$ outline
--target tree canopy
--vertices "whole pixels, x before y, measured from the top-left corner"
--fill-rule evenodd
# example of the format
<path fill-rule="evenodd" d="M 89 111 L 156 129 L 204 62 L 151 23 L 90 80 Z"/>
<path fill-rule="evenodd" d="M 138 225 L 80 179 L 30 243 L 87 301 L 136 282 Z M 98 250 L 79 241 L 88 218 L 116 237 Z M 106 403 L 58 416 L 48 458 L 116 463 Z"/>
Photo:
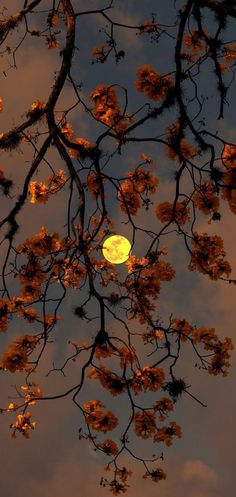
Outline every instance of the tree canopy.
<path fill-rule="evenodd" d="M 132 481 L 127 456 L 143 467 L 142 478 L 156 482 L 165 479 L 163 447 L 172 445 L 175 438 L 181 438 L 181 428 L 174 418 L 175 405 L 185 395 L 205 406 L 177 368 L 185 354 L 193 353 L 193 366 L 213 376 L 227 376 L 233 343 L 229 336 L 221 337 L 216 329 L 174 314 L 169 303 L 169 317 L 163 316 L 159 301 L 162 291 L 174 282 L 178 270 L 169 258 L 169 245 L 182 247 L 186 269 L 200 277 L 236 285 L 219 230 L 226 208 L 236 215 L 236 143 L 231 142 L 222 124 L 229 110 L 231 93 L 235 87 L 236 43 L 234 39 L 236 11 L 235 2 L 210 0 L 172 1 L 169 23 L 162 22 L 158 9 L 136 24 L 120 15 L 119 1 L 21 0 L 14 12 L 4 7 L 1 12 L 0 31 L 3 82 L 14 80 L 16 100 L 26 105 L 23 112 L 14 107 L 3 92 L 0 100 L 1 122 L 0 144 L 1 240 L 0 330 L 2 334 L 0 373 L 4 378 L 15 376 L 14 401 L 1 400 L 1 414 L 11 418 L 11 436 L 34 437 L 33 431 L 37 426 L 37 407 L 40 402 L 58 402 L 66 396 L 79 410 L 79 439 L 107 457 L 107 461 L 101 472 L 100 484 L 116 495 L 127 491 Z M 126 261 L 119 265 L 106 260 L 104 242 L 112 235 L 122 235 L 130 240 L 131 246 Z M 40 379 L 43 374 L 62 376 L 61 392 L 41 390 Z M 41 66 L 37 73 L 30 71 L 30 47 L 40 50 Z M 44 359 L 58 342 L 59 356 L 46 370 Z M 33 101 L 29 101 L 24 87 L 39 88 L 42 81 L 44 97 L 36 93 Z M 60 345 L 60 326 L 67 330 L 67 347 Z M 24 83 L 18 74 L 27 59 L 28 72 Z M 144 441 L 144 449 L 135 450 L 137 436 Z M 135 43 L 145 46 L 139 60 Z M 71 384 L 63 387 L 63 378 L 71 376 Z M 206 86 L 212 88 L 214 99 L 209 99 Z M 207 220 L 210 230 L 201 230 L 201 224 Z"/>

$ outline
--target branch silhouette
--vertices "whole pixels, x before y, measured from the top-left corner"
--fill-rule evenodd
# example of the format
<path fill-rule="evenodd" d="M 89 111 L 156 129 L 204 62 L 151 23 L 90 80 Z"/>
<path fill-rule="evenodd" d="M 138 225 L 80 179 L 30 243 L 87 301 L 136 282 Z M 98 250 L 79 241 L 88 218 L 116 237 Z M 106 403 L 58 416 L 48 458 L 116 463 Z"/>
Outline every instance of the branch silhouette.
<path fill-rule="evenodd" d="M 181 239 L 188 270 L 209 278 L 235 284 L 221 235 L 198 231 L 198 221 L 204 219 L 216 227 L 220 221 L 222 205 L 236 215 L 236 144 L 229 142 L 217 126 L 226 116 L 230 88 L 234 87 L 236 60 L 236 42 L 229 39 L 228 21 L 234 22 L 236 15 L 234 3 L 207 0 L 182 2 L 175 23 L 158 24 L 158 13 L 131 25 L 119 16 L 115 0 L 98 9 L 75 10 L 70 0 L 50 1 L 46 12 L 42 9 L 43 1 L 25 1 L 20 11 L 10 16 L 3 8 L 0 23 L 1 54 L 8 66 L 3 73 L 8 79 L 21 63 L 19 55 L 32 42 L 43 51 L 54 53 L 58 65 L 47 99 L 41 101 L 37 94 L 18 124 L 0 133 L 0 149 L 3 159 L 27 154 L 27 161 L 20 179 L 16 170 L 13 179 L 5 167 L 0 169 L 0 184 L 3 206 L 0 222 L 2 258 L 1 268 L 0 327 L 2 334 L 13 328 L 18 318 L 29 332 L 11 339 L 1 354 L 1 375 L 25 374 L 25 384 L 16 387 L 17 398 L 1 407 L 1 414 L 14 417 L 11 427 L 13 438 L 20 434 L 27 438 L 36 426 L 31 409 L 43 401 L 55 402 L 67 397 L 78 407 L 81 417 L 78 439 L 88 441 L 94 449 L 106 455 L 107 459 L 100 485 L 107 488 L 115 495 L 127 492 L 132 471 L 126 465 L 127 455 L 144 468 L 143 479 L 158 482 L 167 477 L 162 466 L 164 445 L 169 446 L 182 435 L 181 428 L 171 417 L 183 394 L 205 407 L 207 406 L 177 372 L 183 353 L 191 347 L 196 367 L 213 376 L 227 375 L 233 343 L 229 337 L 221 338 L 215 329 L 189 323 L 187 319 L 171 314 L 167 325 L 159 315 L 158 300 L 163 286 L 176 278 L 176 270 L 168 260 L 168 239 Z M 144 46 L 151 42 L 156 56 L 164 39 L 173 53 L 163 73 L 151 65 L 151 58 L 136 68 L 135 83 L 125 85 L 119 71 L 132 47 L 132 43 L 123 48 L 120 44 L 124 32 Z M 80 41 L 78 25 L 86 22 L 93 32 L 95 25 L 102 42 L 96 47 L 91 46 L 91 60 L 86 60 L 87 66 L 100 76 L 100 66 L 110 69 L 108 80 L 94 86 L 92 92 L 80 82 Z M 55 360 L 45 374 L 71 378 L 70 388 L 62 386 L 59 393 L 44 391 L 34 379 L 57 338 L 60 319 L 68 331 L 67 348 L 62 351 L 60 364 Z M 102 246 L 107 237 L 116 234 L 116 219 L 121 220 L 131 240 L 132 250 L 121 271 L 103 257 Z M 208 105 L 200 77 L 208 67 L 214 68 L 210 76 L 216 91 L 214 104 L 219 114 L 207 121 Z M 22 223 L 37 210 L 50 220 L 53 215 L 53 232 L 46 224 L 28 236 L 29 227 Z M 158 447 L 154 456 L 145 457 L 135 449 L 136 436 Z M 167 162 L 173 164 L 175 172 L 170 184 L 168 199 L 164 197 L 163 170 Z M 74 340 L 65 306 L 70 309 L 71 318 L 81 323 L 78 340 Z M 210 10 L 215 16 L 210 29 L 204 25 L 204 10 Z M 162 154 L 163 160 L 158 177 L 154 154 Z M 121 395 L 126 402 L 126 421 L 117 401 Z M 82 129 L 86 119 L 87 136 L 76 136 L 76 129 Z M 136 256 L 138 236 L 142 237 L 142 256 Z M 1 97 L 0 106 L 3 117 L 9 103 Z M 98 399 L 93 398 L 92 382 L 97 384 Z M 73 309 L 71 304 L 75 291 L 79 302 Z M 126 169 L 117 167 L 118 161 L 127 163 Z M 82 392 L 89 398 L 86 402 L 81 402 Z M 62 204 L 66 217 L 60 216 Z M 60 169 L 55 169 L 56 162 L 61 164 Z M 82 336 L 86 328 L 86 341 Z"/>

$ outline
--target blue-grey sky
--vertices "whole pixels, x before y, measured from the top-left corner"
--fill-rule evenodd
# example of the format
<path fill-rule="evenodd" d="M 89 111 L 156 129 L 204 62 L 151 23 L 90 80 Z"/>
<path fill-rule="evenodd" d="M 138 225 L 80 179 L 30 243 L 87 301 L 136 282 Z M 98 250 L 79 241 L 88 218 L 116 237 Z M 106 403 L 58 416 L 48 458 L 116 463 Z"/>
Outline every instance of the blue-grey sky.
<path fill-rule="evenodd" d="M 192 387 L 192 392 L 208 405 L 204 408 L 185 395 L 177 405 L 173 418 L 182 426 L 183 437 L 170 448 L 165 448 L 163 468 L 168 474 L 167 480 L 156 484 L 143 480 L 137 466 L 127 495 L 141 497 L 145 491 L 151 497 L 172 497 L 181 497 L 185 493 L 192 497 L 235 497 L 235 441 L 234 416 L 236 405 L 234 392 L 236 355 L 232 355 L 232 366 L 228 378 L 211 377 L 195 368 L 191 351 L 186 345 L 186 352 L 182 354 L 178 371 Z M 106 458 L 95 453 L 89 444 L 78 439 L 78 429 L 81 425 L 81 416 L 69 397 L 55 402 L 43 402 L 32 408 L 37 425 L 29 440 L 23 438 L 11 439 L 9 425 L 13 418 L 2 416 L 0 426 L 2 451 L 0 455 L 2 497 L 21 497 L 30 495 L 48 497 L 110 495 L 108 491 L 98 486 Z M 148 63 L 161 72 L 171 72 L 174 68 L 173 49 L 176 33 L 177 10 L 183 6 L 183 1 L 154 1 L 114 0 L 114 7 L 109 13 L 113 20 L 137 25 L 150 18 L 152 13 L 157 13 L 157 22 L 174 26 L 166 29 L 173 37 L 163 36 L 158 44 L 124 29 L 117 29 L 117 47 L 127 53 L 117 66 L 112 58 L 105 64 L 92 64 L 91 50 L 105 41 L 104 33 L 98 30 L 106 27 L 98 15 L 81 17 L 78 21 L 76 44 L 72 74 L 77 84 L 83 83 L 81 95 L 88 104 L 90 92 L 99 84 L 118 84 L 128 89 L 129 95 L 128 111 L 132 112 L 147 102 L 146 98 L 134 90 L 135 75 L 139 66 Z M 221 281 L 211 282 L 205 276 L 187 271 L 188 259 L 181 238 L 171 235 L 161 242 L 168 247 L 168 260 L 176 267 L 176 279 L 169 283 L 164 283 L 157 305 L 158 312 L 167 322 L 171 314 L 181 318 L 186 317 L 191 323 L 201 326 L 215 327 L 219 336 L 231 336 L 234 340 L 235 328 L 235 287 Z M 35 99 L 46 100 L 53 82 L 54 74 L 60 65 L 59 51 L 47 51 L 42 40 L 31 38 L 17 53 L 17 68 L 7 72 L 7 77 L 1 75 L 1 93 L 4 103 L 4 112 L 0 115 L 1 131 L 6 131 L 20 122 L 24 113 Z M 45 376 L 54 360 L 58 366 L 71 349 L 67 340 L 86 341 L 86 337 L 95 334 L 98 324 L 96 320 L 88 324 L 72 315 L 73 307 L 83 301 L 87 292 L 70 292 L 60 312 L 64 319 L 57 324 L 54 344 L 50 344 L 36 378 L 46 396 L 63 391 L 78 381 L 80 362 L 72 363 L 65 378 L 59 372 Z M 161 145 L 134 144 L 128 146 L 111 160 L 105 171 L 118 177 L 136 166 L 141 152 L 149 153 L 157 164 L 156 172 L 162 183 L 153 198 L 154 205 L 166 199 L 170 201 L 174 193 L 173 175 L 177 165 L 167 159 Z M 211 67 L 206 65 L 199 76 L 200 94 L 208 98 L 203 114 L 210 130 L 214 132 L 218 128 L 226 140 L 235 142 L 235 83 L 229 93 L 230 106 L 226 106 L 224 121 L 217 121 L 218 109 L 218 97 Z M 26 204 L 19 217 L 20 224 L 19 241 L 37 232 L 43 224 L 50 230 L 63 232 L 66 209 L 63 193 L 44 206 Z M 225 241 L 225 248 L 235 276 L 235 217 L 224 204 L 222 208 L 222 222 L 209 225 L 205 217 L 199 217 L 198 230 L 221 234 Z M 24 174 L 32 157 L 28 146 L 24 143 L 20 153 L 2 154 L 1 163 L 15 181 L 16 195 L 20 192 Z M 72 122 L 76 135 L 94 141 L 103 127 L 91 122 L 88 115 L 78 108 L 69 114 L 68 121 Z M 136 136 L 157 136 L 177 117 L 174 107 L 161 119 L 152 121 L 137 132 Z M 116 231 L 131 237 L 132 233 L 129 225 L 122 224 L 125 219 L 119 211 L 113 197 L 114 191 L 109 187 L 106 194 Z M 20 372 L 15 377 L 1 373 L 0 378 L 1 398 L 5 401 L 14 394 L 14 385 L 24 384 L 24 376 Z M 147 212 L 143 209 L 137 217 L 137 225 L 153 230 L 158 229 L 154 208 Z M 11 325 L 9 335 L 3 337 L 3 349 L 12 338 L 29 330 L 18 320 Z M 74 98 L 71 88 L 67 83 L 57 106 L 61 110 L 70 106 Z M 132 252 L 141 257 L 147 247 L 145 237 L 139 232 Z M 101 396 L 95 380 L 81 396 L 84 401 Z M 107 4 L 105 0 L 88 0 L 86 9 L 99 9 Z M 58 170 L 61 166 L 61 160 L 52 149 L 47 157 Z M 115 150 L 114 142 L 107 140 L 103 144 L 104 163 L 107 154 Z M 8 8 L 11 14 L 22 7 L 23 1 L 13 0 Z M 36 178 L 41 182 L 50 173 L 42 166 Z M 226 40 L 231 40 L 236 26 L 230 23 Z M 84 8 L 84 3 L 73 0 L 73 7 L 78 12 Z M 121 399 L 118 409 L 123 416 L 126 408 L 125 399 Z M 211 16 L 205 20 L 209 30 L 215 27 Z M 123 462 L 134 469 L 134 463 L 128 458 Z M 9 208 L 9 201 L 1 205 L 3 213 Z M 49 3 L 45 0 L 42 4 L 42 10 L 46 9 Z M 108 327 L 113 331 L 114 324 L 108 320 Z M 138 440 L 135 449 L 140 450 L 142 445 Z M 87 216 L 93 207 L 91 202 L 88 206 Z M 112 397 L 110 407 L 118 404 Z M 120 102 L 125 97 L 119 90 Z M 95 312 L 91 305 L 88 313 Z M 13 35 L 11 43 L 16 43 Z"/>

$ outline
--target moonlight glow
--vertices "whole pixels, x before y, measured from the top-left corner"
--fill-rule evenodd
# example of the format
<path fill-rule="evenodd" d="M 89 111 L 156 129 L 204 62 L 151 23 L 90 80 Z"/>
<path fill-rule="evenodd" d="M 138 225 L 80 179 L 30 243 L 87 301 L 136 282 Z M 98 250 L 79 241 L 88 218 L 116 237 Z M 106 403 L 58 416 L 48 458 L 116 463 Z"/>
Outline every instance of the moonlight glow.
<path fill-rule="evenodd" d="M 115 264 L 119 264 L 124 262 L 129 258 L 131 247 L 129 240 L 124 237 L 120 235 L 115 235 L 106 239 L 103 245 L 103 247 L 102 251 L 105 258 L 110 262 Z"/>

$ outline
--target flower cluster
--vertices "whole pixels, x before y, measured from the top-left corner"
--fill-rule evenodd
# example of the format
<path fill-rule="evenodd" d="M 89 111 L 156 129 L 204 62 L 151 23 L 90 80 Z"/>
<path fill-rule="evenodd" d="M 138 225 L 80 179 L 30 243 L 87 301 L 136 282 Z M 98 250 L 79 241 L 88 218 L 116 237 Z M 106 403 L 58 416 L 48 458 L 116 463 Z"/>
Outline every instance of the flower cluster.
<path fill-rule="evenodd" d="M 141 337 L 144 343 L 145 344 L 149 343 L 153 343 L 153 341 L 162 340 L 163 340 L 164 336 L 163 332 L 159 329 L 157 329 L 154 327 L 147 327 L 147 328 L 146 332 L 142 333 Z"/>
<path fill-rule="evenodd" d="M 229 169 L 233 169 L 236 168 L 236 146 L 234 145 L 225 144 L 222 154 L 222 161 L 225 166 Z"/>
<path fill-rule="evenodd" d="M 147 365 L 141 369 L 136 370 L 134 375 L 130 378 L 131 387 L 134 391 L 135 395 L 137 395 L 143 391 L 152 391 L 156 392 L 162 387 L 165 377 L 163 368 L 157 367 L 152 367 Z"/>
<path fill-rule="evenodd" d="M 192 336 L 194 331 L 194 327 L 190 324 L 184 319 L 174 319 L 171 324 L 171 326 L 174 331 L 178 336 L 181 342 L 185 342 L 187 341 L 189 336 L 191 337 Z"/>
<path fill-rule="evenodd" d="M 32 414 L 31 412 L 27 412 L 25 413 L 17 416 L 16 421 L 9 426 L 14 429 L 13 430 L 12 437 L 16 438 L 17 431 L 18 432 L 22 433 L 22 434 L 25 438 L 29 438 L 29 431 L 30 429 L 34 429 L 36 425 L 36 422 L 32 422 L 31 420 Z"/>
<path fill-rule="evenodd" d="M 198 148 L 187 142 L 184 138 L 179 141 L 179 144 L 174 147 L 173 145 L 174 144 L 169 141 L 169 136 L 168 139 L 170 146 L 167 145 L 165 148 L 168 158 L 172 160 L 178 160 L 180 163 L 183 158 L 188 160 L 192 160 L 198 152 Z"/>
<path fill-rule="evenodd" d="M 129 486 L 126 482 L 129 477 L 132 476 L 132 471 L 128 470 L 126 467 L 118 468 L 117 465 L 114 471 L 114 479 L 110 481 L 102 477 L 101 480 L 100 484 L 104 487 L 108 487 L 111 493 L 115 495 L 119 495 L 121 493 L 125 493 L 127 490 Z M 110 469 L 110 465 L 106 465 L 104 469 L 107 471 L 111 470 Z"/>
<path fill-rule="evenodd" d="M 126 467 L 121 467 L 123 468 L 117 468 L 116 471 L 116 475 L 124 484 L 131 475 L 132 477 L 132 471 L 127 469 Z"/>
<path fill-rule="evenodd" d="M 234 347 L 231 338 L 227 337 L 222 341 L 216 336 L 214 328 L 208 328 L 202 327 L 195 330 L 193 334 L 193 343 L 197 344 L 201 343 L 204 347 L 205 350 L 212 352 L 211 359 L 210 363 L 207 368 L 209 373 L 215 376 L 221 374 L 227 377 L 229 365 L 230 367 L 229 360 L 230 356 L 229 351 L 233 350 Z"/>
<path fill-rule="evenodd" d="M 116 92 L 113 86 L 103 85 L 98 85 L 92 93 L 91 92 L 90 98 L 93 104 L 93 114 L 96 119 L 104 123 L 108 126 L 114 128 L 117 133 L 121 133 L 125 131 L 129 121 L 129 119 L 123 115 L 120 109 Z"/>
<path fill-rule="evenodd" d="M 59 250 L 63 248 L 63 243 L 59 239 L 59 234 L 54 232 L 51 236 L 48 233 L 47 229 L 42 225 L 40 232 L 36 234 L 31 237 L 26 239 L 25 243 L 18 246 L 17 250 L 18 254 L 25 253 L 30 257 L 33 253 L 35 256 L 44 257 L 59 251 Z"/>
<path fill-rule="evenodd" d="M 154 20 L 155 19 L 148 19 L 140 26 L 138 35 L 142 36 L 146 34 L 156 34 L 156 37 L 159 33 L 159 31 L 157 25 Z"/>
<path fill-rule="evenodd" d="M 156 425 L 155 417 L 155 413 L 147 411 L 140 411 L 135 413 L 134 418 L 134 428 L 135 432 L 138 437 L 142 437 L 144 439 L 152 438 L 153 434 L 156 433 L 157 428 Z"/>
<path fill-rule="evenodd" d="M 74 134 L 73 126 L 64 119 L 61 126 L 60 130 L 63 135 L 69 140 L 71 140 L 73 138 Z"/>
<path fill-rule="evenodd" d="M 112 350 L 111 346 L 106 342 L 102 342 L 97 344 L 95 350 L 95 356 L 97 359 L 111 357 L 113 351 Z"/>
<path fill-rule="evenodd" d="M 142 168 L 136 168 L 125 176 L 128 178 L 123 181 L 118 192 L 119 205 L 121 210 L 126 213 L 128 212 L 132 215 L 135 215 L 141 206 L 140 200 L 144 194 L 147 196 L 155 193 L 159 182 L 158 178 L 150 171 Z"/>
<path fill-rule="evenodd" d="M 49 189 L 47 185 L 41 182 L 35 181 L 31 181 L 29 187 L 29 191 L 31 195 L 31 199 L 30 202 L 34 204 L 37 203 L 47 203 L 49 196 Z"/>
<path fill-rule="evenodd" d="M 228 170 L 224 175 L 224 180 L 222 188 L 222 192 L 221 197 L 228 202 L 229 207 L 231 211 L 235 214 L 236 214 L 236 166 L 233 168 Z"/>
<path fill-rule="evenodd" d="M 97 62 L 104 63 L 106 60 L 111 50 L 111 48 L 107 43 L 103 43 L 103 44 L 93 48 L 92 53 L 92 57 L 94 57 L 95 58 Z"/>
<path fill-rule="evenodd" d="M 12 303 L 9 300 L 1 298 L 0 299 L 0 332 L 6 332 L 7 330 L 9 319 L 9 315 L 14 308 L 14 304 L 12 307 Z"/>
<path fill-rule="evenodd" d="M 93 156 L 94 153 L 96 149 L 96 145 L 93 143 L 84 138 L 80 137 L 75 139 L 73 142 L 78 147 L 75 149 L 73 148 L 69 150 L 69 154 L 71 158 L 79 158 L 84 159 L 87 157 Z"/>
<path fill-rule="evenodd" d="M 95 280 L 97 273 L 100 277 L 99 282 L 100 285 L 106 287 L 113 281 L 117 281 L 117 273 L 114 269 L 114 264 L 106 260 L 97 259 L 93 257 L 90 258 L 93 267 L 95 271 L 93 274 L 94 274 L 94 278 Z"/>
<path fill-rule="evenodd" d="M 130 296 L 132 296 L 132 308 L 128 319 L 138 318 L 141 323 L 146 323 L 148 317 L 150 317 L 150 313 L 154 310 L 154 305 L 150 302 L 149 298 L 156 300 L 159 295 L 161 282 L 164 281 L 171 281 L 175 276 L 175 271 L 169 263 L 157 258 L 153 263 L 149 263 L 147 258 L 138 259 L 135 255 L 130 257 L 126 264 L 128 268 L 128 276 L 125 282 L 125 286 Z"/>
<path fill-rule="evenodd" d="M 12 342 L 4 352 L 2 356 L 2 360 L 0 364 L 0 369 L 8 370 L 12 373 L 19 371 L 29 371 L 32 369 L 28 363 L 28 356 L 33 350 L 36 346 L 38 342 L 38 338 L 34 336 L 30 335 L 23 335 L 18 338 Z"/>
<path fill-rule="evenodd" d="M 49 176 L 47 180 L 47 184 L 41 182 L 35 181 L 30 182 L 29 189 L 30 195 L 31 193 L 31 198 L 30 202 L 34 204 L 37 203 L 45 203 L 49 200 L 49 195 L 57 193 L 64 185 L 67 179 L 64 170 L 60 169 L 57 173 Z"/>
<path fill-rule="evenodd" d="M 229 337 L 226 337 L 224 341 L 223 342 L 219 340 L 218 342 L 213 349 L 214 351 L 214 355 L 212 356 L 211 363 L 208 367 L 208 373 L 213 375 L 215 376 L 221 374 L 224 376 L 228 376 L 228 369 L 230 365 L 229 361 L 230 357 L 229 351 L 233 350 L 234 347 L 232 341 Z"/>
<path fill-rule="evenodd" d="M 191 242 L 194 248 L 191 252 L 191 261 L 188 267 L 190 271 L 198 270 L 200 272 L 204 274 L 209 274 L 210 279 L 214 280 L 218 279 L 223 276 L 229 277 L 231 271 L 231 267 L 228 261 L 227 262 L 224 258 L 226 254 L 223 247 L 223 241 L 221 237 L 217 235 L 211 236 L 206 233 L 200 234 L 194 232 L 194 236 Z"/>
<path fill-rule="evenodd" d="M 30 383 L 29 385 L 25 385 L 21 386 L 21 391 L 25 393 L 25 403 L 27 403 L 29 405 L 35 405 L 36 403 L 36 399 L 41 398 L 42 396 L 42 390 L 34 383 Z"/>
<path fill-rule="evenodd" d="M 27 117 L 32 117 L 36 118 L 36 117 L 40 120 L 44 119 L 45 115 L 46 108 L 46 104 L 43 102 L 37 99 L 31 105 L 31 110 L 26 113 Z"/>
<path fill-rule="evenodd" d="M 172 445 L 173 436 L 180 438 L 182 434 L 180 426 L 174 421 L 170 422 L 169 426 L 158 427 L 156 424 L 156 407 L 153 411 L 147 410 L 138 411 L 134 415 L 134 430 L 137 436 L 145 439 L 152 438 L 154 442 L 164 442 L 168 446 Z M 165 415 L 161 415 L 161 420 L 166 419 L 166 411 L 173 409 L 173 402 L 171 405 L 167 403 L 165 398 L 165 403 L 162 399 L 162 407 L 160 404 L 160 408 L 165 409 Z"/>
<path fill-rule="evenodd" d="M 65 258 L 63 262 L 63 269 L 60 265 L 58 269 L 63 270 L 63 275 L 59 280 L 61 279 L 67 288 L 68 287 L 72 287 L 76 290 L 79 286 L 80 282 L 85 280 L 87 274 L 86 269 L 84 266 L 75 260 L 71 262 L 69 258 Z M 56 265 L 53 266 L 54 272 L 56 272 Z M 58 279 L 58 274 L 56 277 L 57 281 Z"/>
<path fill-rule="evenodd" d="M 20 316 L 21 316 L 29 322 L 27 323 L 33 323 L 36 321 L 40 321 L 39 317 L 35 309 L 26 307 L 28 308 L 23 307 L 23 305 L 19 304 L 17 307 L 18 312 L 17 315 Z M 23 300 L 22 304 L 24 303 L 24 299 L 21 300 Z"/>
<path fill-rule="evenodd" d="M 57 233 L 49 235 L 45 227 L 41 227 L 41 232 L 27 239 L 25 243 L 18 246 L 18 254 L 25 253 L 28 257 L 28 263 L 21 266 L 17 274 L 19 278 L 21 286 L 21 293 L 24 301 L 29 302 L 33 300 L 38 299 L 41 294 L 41 286 L 44 281 L 62 283 L 67 287 L 79 288 L 80 283 L 85 281 L 87 274 L 86 267 L 80 263 L 75 253 L 74 257 L 65 257 L 69 250 L 75 246 L 75 241 L 68 237 L 61 239 Z M 24 316 L 29 322 L 36 319 L 34 312 L 27 313 L 23 312 Z M 49 273 L 47 264 L 44 263 L 44 268 L 42 267 L 40 259 L 48 257 L 49 255 L 50 267 L 51 272 Z M 48 326 L 52 326 L 54 318 L 51 323 L 48 316 Z M 57 257 L 56 256 L 63 254 L 63 258 Z"/>
<path fill-rule="evenodd" d="M 134 347 L 132 346 L 125 346 L 127 347 L 123 347 L 119 348 L 120 364 L 120 366 L 121 368 L 129 364 L 132 366 L 133 364 L 137 359 L 136 351 Z"/>
<path fill-rule="evenodd" d="M 57 173 L 53 173 L 53 174 L 49 176 L 47 180 L 49 184 L 49 192 L 52 194 L 57 192 L 63 187 L 66 182 L 67 178 L 63 169 L 59 169 Z"/>
<path fill-rule="evenodd" d="M 223 181 L 222 192 L 221 197 L 228 202 L 231 211 L 235 214 L 236 212 L 236 145 L 231 145 L 225 144 L 222 155 L 222 161 L 227 170 L 226 171 L 223 176 Z"/>
<path fill-rule="evenodd" d="M 99 365 L 99 367 L 92 367 L 88 373 L 88 378 L 94 378 L 99 380 L 102 386 L 108 390 L 113 396 L 115 396 L 119 395 L 125 391 L 126 387 L 126 382 L 124 378 L 117 375 L 103 366 L 104 365 Z"/>
<path fill-rule="evenodd" d="M 124 493 L 126 492 L 128 487 L 127 485 L 120 482 L 116 479 L 113 479 L 109 484 L 109 490 L 115 495 L 117 495 L 121 493 L 121 492 Z"/>
<path fill-rule="evenodd" d="M 207 214 L 210 212 L 217 212 L 219 208 L 219 199 L 217 195 L 216 194 L 216 188 L 214 184 L 210 181 L 208 180 L 204 180 L 204 181 L 200 186 L 196 185 L 195 187 L 195 191 L 192 197 L 195 206 L 205 214 Z"/>
<path fill-rule="evenodd" d="M 55 34 L 56 33 L 50 33 L 46 38 L 46 44 L 48 49 L 60 48 L 60 43 L 57 38 Z"/>
<path fill-rule="evenodd" d="M 149 476 L 153 482 L 158 482 L 164 479 L 166 479 L 166 473 L 161 469 L 163 468 L 157 468 L 157 469 L 150 471 L 146 471 L 146 472 L 143 476 L 144 479 L 147 479 Z"/>
<path fill-rule="evenodd" d="M 154 442 L 164 442 L 167 446 L 171 446 L 173 442 L 172 440 L 174 435 L 175 436 L 179 438 L 181 438 L 182 435 L 181 428 L 175 421 L 171 422 L 169 427 L 165 427 L 157 428 L 157 432 L 155 433 L 154 438 L 153 437 Z"/>
<path fill-rule="evenodd" d="M 143 92 L 149 99 L 154 100 L 161 100 L 166 98 L 173 86 L 173 82 L 169 76 L 164 74 L 158 74 L 152 66 L 145 64 L 138 69 L 137 74 L 137 79 L 135 84 L 136 88 L 139 92 Z"/>
<path fill-rule="evenodd" d="M 95 172 L 90 172 L 87 176 L 87 187 L 93 199 L 97 199 L 97 197 L 101 194 L 101 181 L 102 183 L 106 182 L 105 181 L 105 178 L 101 178 L 101 180 L 100 182 L 100 180 L 97 173 Z"/>
<path fill-rule="evenodd" d="M 184 36 L 184 44 L 193 54 L 198 55 L 206 48 L 206 41 L 204 37 L 204 33 L 207 38 L 208 31 L 204 30 L 203 29 L 203 34 L 197 30 L 193 29 L 190 34 Z"/>
<path fill-rule="evenodd" d="M 167 135 L 166 137 L 167 143 L 165 146 L 165 150 L 167 155 L 170 160 L 178 160 L 180 163 L 183 159 L 188 160 L 193 159 L 198 152 L 198 148 L 187 142 L 185 138 L 183 138 L 183 129 L 181 132 L 180 122 L 176 122 L 167 128 Z"/>
<path fill-rule="evenodd" d="M 164 397 L 154 403 L 153 408 L 155 412 L 158 412 L 159 416 L 159 421 L 164 421 L 168 416 L 169 412 L 173 410 L 174 406 L 173 401 L 170 399 L 166 397 Z"/>
<path fill-rule="evenodd" d="M 104 413 L 102 410 L 105 406 L 101 401 L 97 400 L 92 400 L 85 404 L 84 404 L 83 408 L 85 419 L 88 425 L 90 425 L 93 430 L 98 431 L 105 433 L 114 429 L 115 429 L 118 424 L 118 420 L 111 410 Z"/>
<path fill-rule="evenodd" d="M 235 43 L 233 44 L 228 44 L 224 46 L 224 51 L 223 49 L 224 55 L 224 60 L 228 63 L 234 63 L 236 59 L 236 45 Z"/>
<path fill-rule="evenodd" d="M 41 286 L 46 278 L 46 274 L 43 270 L 37 258 L 33 258 L 31 261 L 24 265 L 22 265 L 17 276 L 19 277 L 21 287 L 20 290 L 23 297 L 25 301 L 29 301 L 39 297 L 41 290 Z"/>
<path fill-rule="evenodd" d="M 155 211 L 156 213 L 157 218 L 163 223 L 168 222 L 174 222 L 176 221 L 179 225 L 183 225 L 187 222 L 190 221 L 190 213 L 189 215 L 190 210 L 188 206 L 187 208 L 188 201 L 189 200 L 185 199 L 181 202 L 176 202 L 175 205 L 167 201 L 162 203 L 157 206 Z"/>
<path fill-rule="evenodd" d="M 113 440 L 109 439 L 106 440 L 98 444 L 98 448 L 104 452 L 107 456 L 115 455 L 117 454 L 119 450 L 117 445 Z"/>

